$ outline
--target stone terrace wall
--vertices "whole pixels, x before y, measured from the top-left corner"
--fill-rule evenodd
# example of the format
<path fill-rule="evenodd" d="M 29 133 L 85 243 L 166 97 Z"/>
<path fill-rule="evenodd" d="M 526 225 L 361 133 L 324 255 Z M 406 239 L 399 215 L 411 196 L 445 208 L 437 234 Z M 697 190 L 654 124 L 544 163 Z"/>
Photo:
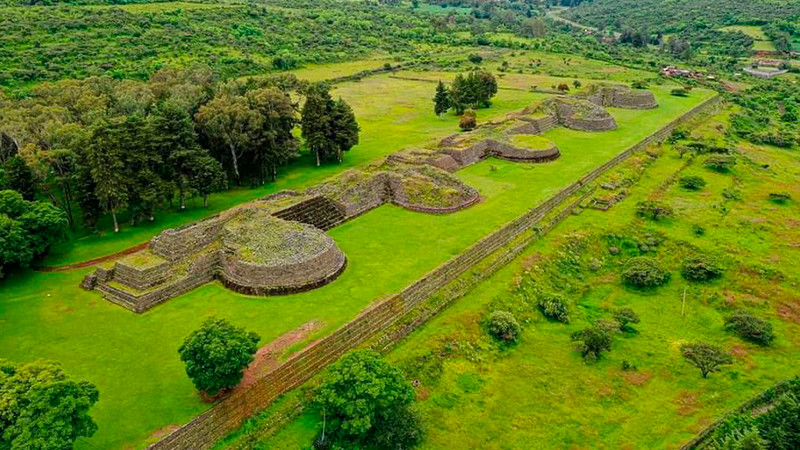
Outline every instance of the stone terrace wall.
<path fill-rule="evenodd" d="M 381 301 L 366 309 L 357 317 L 331 334 L 313 343 L 246 389 L 230 396 L 150 447 L 155 450 L 170 449 L 203 449 L 211 447 L 216 441 L 241 425 L 246 419 L 266 407 L 279 395 L 304 383 L 349 350 L 363 343 L 380 332 L 387 330 L 404 316 L 422 303 L 438 290 L 452 281 L 471 267 L 495 251 L 508 244 L 533 226 L 549 212 L 590 183 L 637 151 L 641 151 L 651 144 L 664 140 L 676 127 L 718 103 L 720 97 L 714 97 L 693 109 L 644 140 L 625 151 L 517 219 L 481 240 L 464 252 L 426 275 L 396 295 Z"/>
<path fill-rule="evenodd" d="M 168 229 L 152 239 L 150 247 L 153 252 L 171 261 L 179 259 L 201 250 L 217 238 L 223 226 L 233 216 L 224 218 L 219 215 L 175 229 Z"/>
<path fill-rule="evenodd" d="M 171 265 L 168 263 L 163 263 L 146 269 L 142 269 L 125 264 L 121 262 L 116 262 L 114 270 L 114 279 L 122 283 L 140 290 L 144 290 L 162 283 L 169 277 Z"/>
<path fill-rule="evenodd" d="M 386 188 L 387 178 L 387 174 L 383 173 L 379 173 L 373 176 L 369 176 L 355 184 L 337 196 L 337 201 L 342 207 L 346 220 L 349 220 L 380 206 L 388 201 L 388 193 Z M 323 193 L 323 192 L 312 187 L 307 191 L 312 194 Z"/>
<path fill-rule="evenodd" d="M 298 203 L 290 207 L 272 214 L 281 219 L 308 224 L 325 231 L 330 229 L 341 223 L 345 220 L 345 208 L 324 196 L 319 195 Z"/>
<path fill-rule="evenodd" d="M 463 150 L 447 149 L 441 151 L 451 156 L 462 167 L 477 163 L 490 156 L 517 162 L 545 162 L 554 160 L 561 156 L 559 149 L 555 145 L 548 149 L 538 150 L 534 150 L 516 147 L 510 144 L 490 139 L 485 139 Z"/>
<path fill-rule="evenodd" d="M 322 285 L 338 276 L 345 269 L 346 261 L 344 253 L 337 247 L 332 239 L 326 236 L 326 247 L 309 259 L 293 264 L 284 264 L 268 266 L 242 261 L 226 251 L 222 251 L 220 257 L 221 268 L 219 276 L 224 285 L 231 290 L 248 295 L 269 295 L 294 293 L 312 289 Z"/>
<path fill-rule="evenodd" d="M 537 119 L 528 119 L 522 118 L 518 119 L 529 123 L 527 123 L 513 128 L 508 132 L 511 134 L 540 135 L 556 127 L 558 124 L 557 118 L 550 116 Z"/>
<path fill-rule="evenodd" d="M 219 267 L 219 251 L 212 251 L 201 256 L 188 268 L 186 276 L 153 291 L 148 291 L 138 295 L 123 291 L 107 284 L 99 284 L 95 287 L 103 293 L 105 299 L 137 313 L 143 312 L 174 297 L 184 294 L 204 284 L 212 281 L 215 277 Z"/>

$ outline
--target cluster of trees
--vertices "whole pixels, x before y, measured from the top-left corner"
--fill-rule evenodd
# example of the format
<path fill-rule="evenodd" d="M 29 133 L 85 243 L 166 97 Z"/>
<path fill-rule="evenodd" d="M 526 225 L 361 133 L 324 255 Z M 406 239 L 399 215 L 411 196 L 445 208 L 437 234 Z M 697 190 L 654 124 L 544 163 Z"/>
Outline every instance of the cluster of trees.
<path fill-rule="evenodd" d="M 732 69 L 736 58 L 750 54 L 753 41 L 752 37 L 740 32 L 725 32 L 718 29 L 727 25 L 744 24 L 767 24 L 800 15 L 800 5 L 788 2 L 766 3 L 756 0 L 683 0 L 667 3 L 657 0 L 618 0 L 610 1 L 582 2 L 580 6 L 571 9 L 563 15 L 569 19 L 605 30 L 613 30 L 622 33 L 621 41 L 641 48 L 649 43 L 661 46 L 662 50 L 675 57 Z M 705 55 L 700 55 L 695 49 L 705 49 Z M 667 34 L 671 38 L 663 39 Z"/>
<path fill-rule="evenodd" d="M 468 109 L 475 108 L 485 108 L 491 106 L 491 99 L 497 93 L 498 85 L 494 75 L 482 70 L 475 70 L 465 75 L 459 73 L 448 88 L 441 80 L 437 85 L 434 101 L 434 111 L 436 115 L 440 115 L 452 109 L 460 116 Z"/>
<path fill-rule="evenodd" d="M 68 233 L 68 223 L 66 215 L 63 211 L 45 202 L 24 200 L 21 194 L 12 190 L 2 190 L 0 194 L 0 278 L 3 278 L 3 269 L 12 266 L 19 266 L 26 267 L 33 261 L 44 254 L 52 244 L 66 237 Z"/>
<path fill-rule="evenodd" d="M 71 226 L 82 223 L 85 228 L 93 229 L 104 212 L 112 215 L 115 231 L 119 230 L 117 217 L 122 211 L 128 215 L 132 224 L 145 220 L 154 220 L 155 213 L 166 206 L 184 208 L 188 197 L 200 196 L 205 206 L 208 194 L 226 189 L 229 184 L 255 186 L 276 178 L 278 169 L 299 155 L 300 143 L 292 132 L 299 123 L 308 148 L 321 160 L 342 161 L 342 155 L 358 142 L 359 129 L 354 114 L 345 101 L 332 99 L 327 86 L 304 83 L 291 76 L 242 81 L 230 80 L 222 83 L 208 66 L 197 66 L 183 71 L 162 69 L 145 82 L 119 81 L 106 77 L 62 81 L 38 86 L 27 96 L 15 99 L 0 96 L 0 158 L 4 171 L 0 186 L 17 190 L 27 198 L 45 197 L 65 212 Z M 289 95 L 297 91 L 306 102 L 301 114 L 300 104 Z"/>
<path fill-rule="evenodd" d="M 734 102 L 742 108 L 732 116 L 730 122 L 732 131 L 739 137 L 754 143 L 772 145 L 785 148 L 789 148 L 800 144 L 800 97 L 794 84 L 790 80 L 775 79 L 760 82 L 746 91 L 734 97 Z"/>
<path fill-rule="evenodd" d="M 0 449 L 24 449 L 57 450 L 71 449 L 78 437 L 91 437 L 98 427 L 87 412 L 99 400 L 99 393 L 95 386 L 87 382 L 76 382 L 69 379 L 60 365 L 52 362 L 41 361 L 27 364 L 14 364 L 0 359 Z"/>
<path fill-rule="evenodd" d="M 763 398 L 768 405 L 762 408 L 763 413 L 755 414 L 749 410 L 742 411 L 726 416 L 723 422 L 715 428 L 711 441 L 713 447 L 723 449 L 793 449 L 800 448 L 800 378 L 795 378 L 788 382 L 781 390 L 771 389 L 764 393 Z"/>

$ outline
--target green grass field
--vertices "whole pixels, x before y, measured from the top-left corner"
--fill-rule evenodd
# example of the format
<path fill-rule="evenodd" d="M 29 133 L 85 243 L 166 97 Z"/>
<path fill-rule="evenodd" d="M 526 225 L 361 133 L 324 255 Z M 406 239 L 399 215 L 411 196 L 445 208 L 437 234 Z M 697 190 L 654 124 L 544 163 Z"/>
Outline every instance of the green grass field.
<path fill-rule="evenodd" d="M 676 448 L 725 412 L 778 381 L 799 374 L 796 362 L 800 356 L 800 301 L 795 286 L 800 275 L 800 230 L 796 226 L 797 203 L 779 206 L 768 201 L 768 192 L 787 192 L 800 199 L 797 177 L 800 159 L 796 153 L 776 149 L 747 147 L 744 152 L 753 163 L 743 162 L 730 174 L 713 173 L 697 162 L 683 173 L 702 175 L 709 183 L 701 192 L 689 192 L 673 184 L 661 198 L 676 209 L 676 218 L 659 225 L 635 219 L 635 203 L 645 199 L 686 161 L 670 150 L 650 168 L 628 198 L 608 212 L 587 210 L 561 224 L 547 238 L 537 241 L 528 251 L 402 343 L 387 358 L 403 367 L 420 356 L 456 347 L 455 354 L 437 353 L 434 359 L 444 359 L 441 375 L 429 379 L 425 376 L 438 373 L 436 369 L 408 373 L 409 378 L 423 380 L 417 389 L 419 406 L 428 430 L 423 449 L 478 448 Z M 501 350 L 486 335 L 480 324 L 488 305 L 514 295 L 514 285 L 528 270 L 553 259 L 569 266 L 573 254 L 561 246 L 575 237 L 589 240 L 590 254 L 582 254 L 583 261 L 595 258 L 602 262 L 601 269 L 582 269 L 583 278 L 564 288 L 570 295 L 572 322 L 568 325 L 547 321 L 536 313 L 533 322 L 526 324 L 520 344 Z M 618 276 L 620 257 L 611 257 L 595 237 L 611 233 L 646 233 L 663 233 L 669 241 L 655 253 L 673 272 L 670 284 L 647 294 L 621 287 Z M 584 364 L 568 335 L 599 317 L 608 317 L 609 308 L 630 307 L 642 317 L 636 333 L 615 337 L 612 349 L 596 364 Z M 679 275 L 680 256 L 686 252 L 685 240 L 704 250 L 726 254 L 728 271 L 722 280 L 700 285 L 687 283 Z M 766 349 L 743 341 L 721 329 L 724 314 L 742 306 L 772 321 L 779 339 Z M 703 380 L 698 370 L 685 362 L 678 351 L 681 343 L 698 340 L 714 342 L 732 350 L 736 363 Z M 269 449 L 309 448 L 320 419 L 311 410 L 256 448 Z M 741 201 L 724 201 L 721 193 L 734 186 L 741 191 Z M 775 282 L 770 271 L 779 265 L 784 280 Z M 636 371 L 622 371 L 623 359 L 639 366 Z M 693 224 L 705 227 L 705 235 L 698 237 L 693 233 Z"/>
<path fill-rule="evenodd" d="M 735 25 L 737 26 L 730 26 L 720 29 L 724 31 L 734 32 L 738 31 L 752 37 L 755 41 L 753 44 L 753 50 L 758 51 L 775 51 L 777 50 L 773 43 L 766 35 L 760 26 Z"/>
<path fill-rule="evenodd" d="M 96 383 L 102 395 L 92 413 L 100 427 L 95 437 L 79 444 L 77 448 L 140 448 L 153 433 L 164 426 L 186 422 L 207 407 L 196 394 L 178 358 L 177 349 L 182 338 L 213 314 L 258 332 L 265 343 L 309 321 L 321 321 L 325 326 L 312 337 L 327 333 L 342 324 L 375 299 L 397 291 L 492 231 L 710 96 L 712 92 L 696 89 L 688 99 L 669 96 L 670 85 L 654 88 L 662 107 L 648 111 L 612 110 L 621 127 L 610 133 L 586 134 L 557 128 L 546 135 L 560 146 L 563 156 L 553 163 L 531 166 L 498 161 L 471 166 L 456 175 L 479 190 L 485 201 L 467 210 L 446 216 L 417 214 L 386 205 L 329 232 L 349 258 L 348 270 L 333 283 L 308 293 L 281 297 L 256 298 L 233 294 L 217 284 L 208 285 L 138 316 L 102 300 L 98 294 L 79 290 L 78 283 L 87 270 L 45 274 L 27 271 L 14 273 L 0 286 L 0 344 L 6 358 L 17 361 L 52 359 L 62 362 L 71 376 Z M 377 77 L 336 89 L 361 113 L 362 145 L 347 157 L 346 166 L 358 165 L 401 148 L 453 133 L 456 117 L 436 118 L 429 115 L 431 84 Z M 217 197 L 214 204 L 217 209 L 279 189 L 305 186 L 343 169 L 339 166 L 329 166 L 319 170 L 287 170 L 279 182 L 262 191 L 240 191 Z M 72 252 L 62 253 L 62 263 L 97 255 L 100 247 L 107 253 L 144 240 L 165 224 L 163 220 L 151 229 L 134 229 L 118 237 L 79 242 Z M 481 118 L 526 106 L 542 95 L 502 90 L 492 110 L 480 110 Z"/>
<path fill-rule="evenodd" d="M 330 164 L 315 169 L 311 156 L 305 155 L 287 167 L 281 168 L 277 182 L 253 189 L 245 188 L 233 189 L 210 197 L 208 209 L 202 208 L 202 202 L 196 199 L 190 203 L 185 211 L 161 211 L 154 222 L 133 227 L 123 225 L 122 231 L 116 235 L 112 234 L 110 223 L 101 223 L 101 234 L 75 239 L 54 247 L 45 261 L 44 265 L 58 265 L 74 263 L 114 253 L 147 241 L 162 230 L 191 222 L 244 202 L 284 189 L 304 189 L 343 170 L 373 161 L 405 147 L 422 145 L 437 137 L 442 138 L 458 131 L 458 117 L 452 114 L 438 118 L 433 114 L 431 101 L 435 87 L 425 83 L 393 79 L 381 75 L 338 85 L 332 94 L 346 99 L 354 109 L 361 127 L 361 142 L 346 155 L 341 165 Z M 541 94 L 500 91 L 491 108 L 479 110 L 479 121 L 489 120 L 523 108 L 546 97 Z M 382 62 L 363 62 L 310 67 L 299 71 L 299 76 L 319 80 L 381 66 Z"/>

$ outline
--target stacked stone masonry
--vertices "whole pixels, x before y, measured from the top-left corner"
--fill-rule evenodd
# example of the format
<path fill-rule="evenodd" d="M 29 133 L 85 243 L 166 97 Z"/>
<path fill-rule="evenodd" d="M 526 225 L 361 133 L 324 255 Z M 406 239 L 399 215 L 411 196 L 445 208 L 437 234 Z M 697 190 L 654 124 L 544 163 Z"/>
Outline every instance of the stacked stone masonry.
<path fill-rule="evenodd" d="M 240 426 L 245 420 L 266 407 L 281 394 L 304 383 L 347 351 L 386 331 L 416 308 L 421 306 L 437 291 L 467 271 L 471 267 L 533 227 L 550 212 L 607 171 L 637 152 L 654 143 L 662 141 L 678 126 L 715 106 L 721 98 L 717 96 L 696 107 L 660 130 L 617 156 L 517 219 L 478 242 L 467 250 L 406 288 L 399 294 L 383 300 L 364 311 L 357 317 L 331 334 L 313 343 L 249 387 L 225 399 L 151 446 L 153 450 L 178 449 L 204 449 L 213 446 L 215 442 Z M 561 220 L 568 215 L 562 212 L 545 227 L 544 231 L 554 226 L 554 220 Z M 572 205 L 577 205 L 586 197 L 584 196 Z M 509 260 L 500 257 L 501 264 Z"/>

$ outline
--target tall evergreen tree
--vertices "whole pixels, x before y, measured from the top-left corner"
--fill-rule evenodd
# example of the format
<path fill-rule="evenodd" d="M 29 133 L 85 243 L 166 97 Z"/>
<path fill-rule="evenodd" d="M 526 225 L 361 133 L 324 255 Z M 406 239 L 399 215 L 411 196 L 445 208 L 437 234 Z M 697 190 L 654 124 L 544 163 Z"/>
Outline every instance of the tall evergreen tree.
<path fill-rule="evenodd" d="M 208 204 L 207 199 L 210 193 L 219 192 L 227 188 L 227 180 L 224 172 L 220 164 L 217 160 L 210 156 L 205 155 L 196 157 L 190 161 L 190 167 L 188 171 L 190 173 L 189 186 L 203 198 L 203 207 L 207 207 Z"/>
<path fill-rule="evenodd" d="M 274 181 L 277 176 L 277 168 L 287 163 L 297 155 L 297 141 L 292 132 L 296 125 L 295 108 L 288 94 L 276 88 L 264 88 L 251 91 L 247 94 L 251 107 L 261 115 L 263 124 L 258 134 L 258 142 L 252 157 L 255 174 L 262 184 L 266 181 L 267 176 Z"/>
<path fill-rule="evenodd" d="M 320 83 L 309 86 L 306 92 L 306 101 L 303 107 L 301 122 L 302 135 L 309 150 L 315 155 L 316 165 L 320 166 L 322 160 L 327 159 L 336 154 L 336 145 L 328 138 L 332 133 L 333 122 L 331 116 L 334 105 L 327 86 Z"/>
<path fill-rule="evenodd" d="M 343 162 L 343 154 L 359 143 L 359 136 L 360 128 L 356 120 L 355 115 L 352 109 L 342 98 L 335 102 L 331 116 L 333 119 L 333 133 L 331 137 L 334 141 L 336 146 L 336 154 L 338 162 Z"/>
<path fill-rule="evenodd" d="M 104 209 L 112 215 L 115 233 L 119 232 L 117 213 L 128 205 L 128 196 L 124 152 L 126 148 L 122 147 L 125 143 L 115 125 L 104 121 L 94 127 L 91 146 L 87 150 L 86 159 L 94 186 L 96 197 Z"/>
<path fill-rule="evenodd" d="M 22 195 L 25 200 L 33 200 L 35 196 L 35 186 L 33 174 L 30 168 L 18 154 L 8 159 L 4 166 L 5 182 L 5 187 L 18 192 Z"/>
<path fill-rule="evenodd" d="M 450 108 L 449 92 L 443 82 L 439 81 L 437 85 L 436 92 L 434 99 L 434 111 L 437 116 L 447 112 Z"/>

